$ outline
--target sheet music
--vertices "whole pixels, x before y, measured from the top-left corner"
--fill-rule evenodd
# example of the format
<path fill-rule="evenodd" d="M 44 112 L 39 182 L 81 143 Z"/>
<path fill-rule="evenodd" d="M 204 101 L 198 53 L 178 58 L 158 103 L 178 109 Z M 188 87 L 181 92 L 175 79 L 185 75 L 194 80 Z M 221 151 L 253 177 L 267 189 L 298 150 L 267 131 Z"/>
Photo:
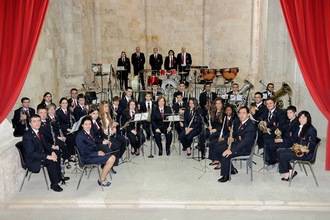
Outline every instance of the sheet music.
<path fill-rule="evenodd" d="M 147 112 L 145 113 L 136 113 L 134 116 L 134 121 L 133 119 L 134 122 L 139 121 L 143 121 L 148 119 L 148 114 L 150 113 Z"/>

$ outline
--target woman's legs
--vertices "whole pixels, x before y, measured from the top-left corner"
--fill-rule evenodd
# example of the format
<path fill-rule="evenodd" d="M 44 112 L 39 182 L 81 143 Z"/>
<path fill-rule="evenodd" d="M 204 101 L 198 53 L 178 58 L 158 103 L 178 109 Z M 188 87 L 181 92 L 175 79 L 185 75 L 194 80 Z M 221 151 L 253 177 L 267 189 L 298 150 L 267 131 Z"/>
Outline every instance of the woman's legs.
<path fill-rule="evenodd" d="M 110 157 L 105 164 L 102 170 L 101 175 L 101 180 L 100 180 L 101 182 L 105 181 L 108 174 L 113 166 L 115 162 L 116 158 L 114 155 L 111 155 Z"/>

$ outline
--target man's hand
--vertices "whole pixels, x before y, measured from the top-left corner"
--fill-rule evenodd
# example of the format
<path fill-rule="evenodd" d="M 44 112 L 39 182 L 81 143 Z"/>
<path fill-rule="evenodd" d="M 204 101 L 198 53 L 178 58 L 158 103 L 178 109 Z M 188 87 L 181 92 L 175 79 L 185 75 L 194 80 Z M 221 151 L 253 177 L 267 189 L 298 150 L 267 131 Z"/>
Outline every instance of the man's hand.
<path fill-rule="evenodd" d="M 52 145 L 52 149 L 55 150 L 59 150 L 59 146 L 55 145 Z"/>
<path fill-rule="evenodd" d="M 180 121 L 179 123 L 180 127 L 183 127 L 184 126 L 183 122 Z"/>
<path fill-rule="evenodd" d="M 65 140 L 67 139 L 63 136 L 57 136 L 59 137 L 57 138 L 63 142 L 67 141 Z"/>
<path fill-rule="evenodd" d="M 172 131 L 172 127 L 170 125 L 167 129 L 167 133 L 171 132 Z"/>
<path fill-rule="evenodd" d="M 135 135 L 137 135 L 137 131 L 134 129 L 130 131 Z"/>
<path fill-rule="evenodd" d="M 101 142 L 105 145 L 108 145 L 110 142 L 108 140 L 104 140 Z"/>
<path fill-rule="evenodd" d="M 186 133 L 187 134 L 188 134 L 194 129 L 192 128 L 187 128 L 185 129 Z"/>
<path fill-rule="evenodd" d="M 105 153 L 102 151 L 98 151 L 98 156 L 105 156 Z"/>
<path fill-rule="evenodd" d="M 213 129 L 209 131 L 211 132 L 209 133 L 214 133 L 218 130 L 215 129 Z"/>
<path fill-rule="evenodd" d="M 283 143 L 283 139 L 276 139 L 275 137 L 274 142 L 277 143 Z"/>
<path fill-rule="evenodd" d="M 228 156 L 232 154 L 232 151 L 229 149 L 225 150 L 222 155 L 222 156 L 227 158 Z"/>

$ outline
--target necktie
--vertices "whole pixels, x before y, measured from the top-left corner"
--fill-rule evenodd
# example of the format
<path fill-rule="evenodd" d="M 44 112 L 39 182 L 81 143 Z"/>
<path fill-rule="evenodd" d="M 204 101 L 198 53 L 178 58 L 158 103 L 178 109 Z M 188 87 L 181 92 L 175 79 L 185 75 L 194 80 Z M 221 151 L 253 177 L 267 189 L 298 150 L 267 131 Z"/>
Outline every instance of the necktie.
<path fill-rule="evenodd" d="M 38 132 L 36 133 L 39 140 L 41 140 L 41 134 L 42 133 Z"/>
<path fill-rule="evenodd" d="M 150 111 L 150 102 L 147 103 L 147 109 L 149 113 Z"/>
<path fill-rule="evenodd" d="M 97 122 L 95 120 L 94 124 L 97 128 L 99 131 L 100 128 Z"/>
<path fill-rule="evenodd" d="M 269 112 L 268 117 L 268 121 L 270 121 L 272 117 L 273 113 L 272 115 L 272 112 Z"/>
<path fill-rule="evenodd" d="M 164 119 L 164 110 L 162 108 L 160 111 L 162 119 Z"/>

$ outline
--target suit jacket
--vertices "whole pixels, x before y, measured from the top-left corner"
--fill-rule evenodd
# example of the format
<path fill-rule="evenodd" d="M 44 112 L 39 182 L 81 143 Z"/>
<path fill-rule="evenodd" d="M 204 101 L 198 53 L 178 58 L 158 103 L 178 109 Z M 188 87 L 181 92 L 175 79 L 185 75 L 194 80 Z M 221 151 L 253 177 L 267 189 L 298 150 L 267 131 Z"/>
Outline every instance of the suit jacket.
<path fill-rule="evenodd" d="M 270 111 L 266 111 L 268 112 L 264 115 L 264 119 L 267 123 L 267 127 L 271 129 L 271 136 L 275 137 L 274 132 L 278 127 L 283 133 L 286 130 L 287 124 L 288 123 L 286 115 L 284 111 L 283 110 L 276 107 L 273 113 L 271 118 L 268 118 Z"/>
<path fill-rule="evenodd" d="M 32 172 L 36 173 L 40 171 L 42 162 L 46 160 L 47 155 L 50 155 L 52 151 L 51 146 L 47 144 L 41 133 L 41 138 L 39 139 L 34 131 L 30 128 L 27 132 L 24 133 L 23 140 L 23 153 L 25 160 L 27 169 Z"/>
<path fill-rule="evenodd" d="M 168 132 L 166 131 L 170 124 L 169 122 L 164 122 L 164 121 L 168 115 L 171 115 L 172 111 L 170 107 L 169 106 L 165 106 L 164 109 L 164 118 L 161 117 L 161 115 L 160 110 L 158 106 L 154 107 L 156 108 L 153 108 L 151 116 L 152 127 L 154 134 L 156 129 L 161 129 L 159 130 L 163 133 L 164 133 Z"/>
<path fill-rule="evenodd" d="M 190 69 L 190 67 L 192 64 L 192 59 L 191 54 L 187 53 L 186 54 L 186 67 L 184 67 L 182 66 L 183 62 L 183 58 L 184 58 L 182 54 L 183 53 L 179 53 L 177 56 L 177 64 L 179 67 L 179 72 L 188 71 L 186 70 Z"/>
<path fill-rule="evenodd" d="M 264 118 L 267 117 L 267 113 L 268 111 L 266 106 L 262 103 L 258 108 L 256 111 L 256 112 L 253 116 L 255 120 L 260 121 Z"/>
<path fill-rule="evenodd" d="M 130 71 L 131 65 L 130 67 L 130 62 L 129 58 L 126 57 L 124 62 L 122 59 L 123 58 L 119 58 L 117 62 L 117 66 L 124 66 L 125 70 L 126 71 L 121 71 L 124 72 L 128 73 L 132 72 Z"/>
<path fill-rule="evenodd" d="M 126 96 L 125 96 L 120 100 L 118 108 L 118 113 L 119 115 L 117 116 L 121 116 L 123 112 L 128 106 L 128 102 L 126 98 Z"/>
<path fill-rule="evenodd" d="M 306 134 L 301 134 L 298 136 L 299 129 L 296 129 L 293 135 L 293 142 L 291 143 L 296 143 L 308 146 L 310 151 L 309 153 L 304 155 L 303 158 L 304 159 L 311 159 L 312 156 L 314 152 L 316 146 L 318 142 L 317 133 L 317 131 L 313 125 L 311 125 L 305 133 Z"/>
<path fill-rule="evenodd" d="M 133 53 L 131 57 L 132 64 L 134 69 L 134 74 L 137 75 L 139 71 L 143 70 L 144 69 L 145 59 L 144 53 L 140 53 L 140 55 L 138 58 L 137 53 Z"/>
<path fill-rule="evenodd" d="M 234 129 L 233 133 L 234 141 L 231 149 L 234 154 L 245 155 L 250 154 L 252 148 L 255 141 L 257 129 L 255 124 L 254 123 L 251 119 L 248 119 L 242 126 L 239 122 L 234 124 Z"/>
<path fill-rule="evenodd" d="M 80 130 L 77 134 L 75 141 L 81 157 L 81 159 L 84 163 L 88 163 L 91 159 L 99 157 L 98 154 L 99 148 L 96 143 L 94 138 L 92 135 L 88 135 L 84 130 Z"/>
<path fill-rule="evenodd" d="M 121 125 L 124 126 L 126 122 L 130 121 L 131 120 L 135 118 L 132 118 L 128 109 L 127 109 L 122 113 L 121 120 Z M 126 131 L 130 131 L 134 129 L 137 129 L 139 134 L 141 128 L 142 122 L 134 123 L 136 122 L 130 122 L 128 126 L 126 127 Z M 135 115 L 137 113 L 139 113 L 139 111 L 135 111 Z"/>
<path fill-rule="evenodd" d="M 188 100 L 189 96 L 187 91 L 185 91 L 183 95 L 183 101 L 186 103 L 188 103 Z M 181 91 L 178 91 L 174 92 L 173 97 L 173 101 L 172 99 L 173 105 L 176 101 L 176 98 L 177 94 Z"/>
<path fill-rule="evenodd" d="M 199 97 L 199 103 L 201 107 L 205 107 L 205 104 L 206 106 L 208 100 L 212 101 L 211 102 L 215 100 L 217 98 L 217 94 L 214 92 L 210 92 L 208 93 L 204 91 L 204 92 L 201 93 Z"/>
<path fill-rule="evenodd" d="M 85 107 L 83 108 L 79 105 L 78 105 L 74 108 L 73 113 L 73 115 L 75 119 L 75 121 L 79 121 L 80 118 L 88 114 L 87 109 Z"/>
<path fill-rule="evenodd" d="M 91 133 L 94 138 L 94 139 L 97 145 L 98 144 L 102 144 L 103 140 L 106 138 L 107 138 L 103 131 L 101 124 L 99 120 L 96 121 L 92 123 Z"/>
<path fill-rule="evenodd" d="M 173 56 L 172 66 L 170 68 L 170 57 L 168 56 L 165 57 L 164 65 L 164 69 L 166 70 L 170 70 L 175 69 L 176 71 L 177 67 L 177 61 L 175 56 Z"/>
<path fill-rule="evenodd" d="M 140 102 L 140 112 L 145 112 L 143 113 L 147 112 L 148 109 L 146 108 L 148 108 L 147 103 L 145 100 L 144 102 Z M 155 107 L 156 109 L 156 105 L 152 102 L 154 101 L 151 101 L 151 105 L 150 107 L 151 109 L 151 113 Z"/>
<path fill-rule="evenodd" d="M 186 101 L 182 101 L 182 103 L 180 107 L 179 103 L 175 102 L 172 106 L 174 112 L 177 113 L 178 113 L 180 108 L 187 108 L 187 102 Z"/>
<path fill-rule="evenodd" d="M 56 115 L 60 128 L 65 136 L 66 136 L 68 132 L 67 129 L 71 128 L 71 127 L 75 121 L 74 122 L 74 118 L 70 111 L 67 111 L 66 115 L 62 110 L 61 108 L 60 108 L 56 110 Z"/>
<path fill-rule="evenodd" d="M 155 54 L 150 55 L 149 59 L 149 63 L 151 67 L 152 71 L 153 70 L 159 71 L 161 69 L 163 62 L 163 60 L 162 55 L 158 53 L 156 59 L 154 55 Z"/>
<path fill-rule="evenodd" d="M 194 128 L 192 129 L 198 132 L 201 132 L 203 125 L 202 117 L 200 111 L 197 109 L 194 110 L 192 115 L 190 112 L 190 109 L 186 109 L 184 115 L 184 127 L 187 128 L 189 127 L 189 123 L 190 124 L 190 128 Z"/>
<path fill-rule="evenodd" d="M 19 137 L 23 136 L 24 133 L 26 128 L 29 128 L 30 126 L 28 122 L 29 121 L 29 117 L 35 114 L 35 110 L 33 108 L 29 108 L 27 114 L 27 124 L 22 123 L 20 120 L 21 111 L 23 111 L 23 107 L 20 107 L 14 111 L 14 116 L 12 120 L 12 124 L 14 129 L 14 135 L 15 137 Z"/>

